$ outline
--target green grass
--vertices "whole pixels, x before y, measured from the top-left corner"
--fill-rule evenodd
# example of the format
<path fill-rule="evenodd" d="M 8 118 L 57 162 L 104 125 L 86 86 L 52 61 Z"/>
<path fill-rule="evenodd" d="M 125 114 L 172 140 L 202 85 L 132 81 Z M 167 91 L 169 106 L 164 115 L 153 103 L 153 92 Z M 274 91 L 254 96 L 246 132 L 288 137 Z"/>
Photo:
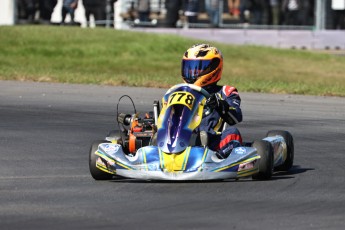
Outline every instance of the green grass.
<path fill-rule="evenodd" d="M 84 29 L 72 27 L 44 26 L 16 26 L 12 27 L 0 27 L 0 80 L 22 80 L 55 82 L 136 86 L 159 87 L 168 87 L 182 81 L 180 75 L 180 64 L 182 56 L 186 49 L 195 43 L 205 42 L 175 36 L 102 29 Z M 221 84 L 228 84 L 236 86 L 241 92 L 261 92 L 345 96 L 345 57 L 294 50 L 286 50 L 254 46 L 234 46 L 209 42 L 222 50 L 224 58 L 224 68 Z"/>

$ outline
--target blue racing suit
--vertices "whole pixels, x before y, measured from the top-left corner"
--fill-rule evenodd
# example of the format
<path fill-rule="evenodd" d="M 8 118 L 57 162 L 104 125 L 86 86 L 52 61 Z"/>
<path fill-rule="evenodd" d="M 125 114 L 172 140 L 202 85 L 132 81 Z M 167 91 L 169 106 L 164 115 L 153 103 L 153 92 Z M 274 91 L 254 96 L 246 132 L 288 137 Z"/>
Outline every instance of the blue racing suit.
<path fill-rule="evenodd" d="M 240 133 L 238 129 L 234 125 L 242 121 L 242 112 L 240 106 L 241 101 L 240 97 L 236 88 L 228 85 L 220 86 L 215 84 L 204 88 L 206 90 L 212 95 L 217 98 L 216 102 L 216 106 L 207 106 L 210 102 L 208 99 L 204 110 L 204 114 L 203 118 L 199 127 L 199 131 L 206 131 L 208 135 L 209 145 L 208 143 L 210 149 L 218 152 L 220 158 L 226 158 L 231 153 L 232 149 L 241 145 L 242 143 L 242 138 Z M 223 130 L 224 125 L 225 122 L 229 125 Z"/>

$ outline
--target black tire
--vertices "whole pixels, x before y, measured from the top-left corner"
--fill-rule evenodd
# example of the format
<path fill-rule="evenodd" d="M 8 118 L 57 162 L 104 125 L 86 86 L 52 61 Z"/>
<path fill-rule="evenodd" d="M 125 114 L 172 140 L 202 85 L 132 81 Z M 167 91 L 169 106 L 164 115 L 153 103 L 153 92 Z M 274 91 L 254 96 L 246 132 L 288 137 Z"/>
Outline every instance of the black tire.
<path fill-rule="evenodd" d="M 110 142 L 103 140 L 99 140 L 101 141 L 95 141 L 91 146 L 89 154 L 89 169 L 92 177 L 96 180 L 108 180 L 112 179 L 113 175 L 105 172 L 101 170 L 96 167 L 96 162 L 99 156 L 98 157 L 95 153 L 98 148 L 99 144 L 104 143 L 110 143 Z"/>
<path fill-rule="evenodd" d="M 273 154 L 274 154 L 272 145 L 267 141 L 261 140 L 254 141 L 254 142 L 252 146 L 253 147 L 257 150 L 258 155 L 260 155 L 259 166 L 259 171 L 258 173 L 253 175 L 252 178 L 256 180 L 268 180 L 271 178 L 273 171 L 274 162 L 274 158 Z"/>
<path fill-rule="evenodd" d="M 283 164 L 276 167 L 275 170 L 280 171 L 287 171 L 293 166 L 294 156 L 294 143 L 292 135 L 288 131 L 278 130 L 271 130 L 273 131 L 269 131 L 266 136 L 269 137 L 279 135 L 283 137 L 286 143 L 287 147 L 287 157 L 284 163 Z"/>

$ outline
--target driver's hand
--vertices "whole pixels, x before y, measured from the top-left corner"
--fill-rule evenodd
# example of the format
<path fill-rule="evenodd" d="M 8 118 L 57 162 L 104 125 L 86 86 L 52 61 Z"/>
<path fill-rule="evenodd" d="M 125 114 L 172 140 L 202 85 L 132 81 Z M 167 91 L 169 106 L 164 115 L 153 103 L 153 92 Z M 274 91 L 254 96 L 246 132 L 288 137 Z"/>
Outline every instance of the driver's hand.
<path fill-rule="evenodd" d="M 218 94 L 214 93 L 215 94 L 211 94 L 211 96 L 207 99 L 206 104 L 209 108 L 214 109 L 218 108 L 220 105 L 220 101 L 221 99 Z"/>

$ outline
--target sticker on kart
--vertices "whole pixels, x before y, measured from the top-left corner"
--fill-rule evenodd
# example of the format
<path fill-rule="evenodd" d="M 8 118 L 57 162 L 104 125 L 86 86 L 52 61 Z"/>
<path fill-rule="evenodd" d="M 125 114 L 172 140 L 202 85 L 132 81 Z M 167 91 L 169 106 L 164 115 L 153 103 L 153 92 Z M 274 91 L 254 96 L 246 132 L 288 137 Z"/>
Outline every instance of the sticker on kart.
<path fill-rule="evenodd" d="M 178 91 L 171 94 L 168 99 L 168 107 L 172 105 L 179 104 L 187 106 L 190 110 L 192 109 L 195 99 L 194 95 L 188 92 L 182 91 Z"/>

